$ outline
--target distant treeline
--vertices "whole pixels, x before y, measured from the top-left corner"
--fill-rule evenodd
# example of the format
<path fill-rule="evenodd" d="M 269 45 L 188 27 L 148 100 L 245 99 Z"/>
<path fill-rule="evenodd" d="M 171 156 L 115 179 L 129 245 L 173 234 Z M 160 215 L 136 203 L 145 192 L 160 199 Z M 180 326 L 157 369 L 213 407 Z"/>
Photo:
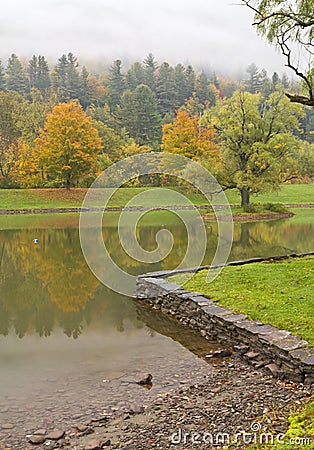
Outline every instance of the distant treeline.
<path fill-rule="evenodd" d="M 194 159 L 212 160 L 212 165 L 222 158 L 224 136 L 217 122 L 222 121 L 219 111 L 223 112 L 237 97 L 240 103 L 245 100 L 247 108 L 256 102 L 254 113 L 250 117 L 250 121 L 255 123 L 256 132 L 250 138 L 248 147 L 258 154 L 259 161 L 251 161 L 255 169 L 248 168 L 249 181 L 255 175 L 258 167 L 270 168 L 262 159 L 266 156 L 252 144 L 259 142 L 264 145 L 273 135 L 289 130 L 296 137 L 310 142 L 314 131 L 314 110 L 306 107 L 303 115 L 298 113 L 300 125 L 291 127 L 291 119 L 279 129 L 274 130 L 270 116 L 275 97 L 281 102 L 279 91 L 302 92 L 302 86 L 284 76 L 280 78 L 276 72 L 269 76 L 266 71 L 252 64 L 246 69 L 246 77 L 242 81 L 194 70 L 192 65 L 171 65 L 167 62 L 158 63 L 151 53 L 142 62 L 136 61 L 127 68 L 123 67 L 121 60 L 116 59 L 108 69 L 100 73 L 89 73 L 85 66 L 81 66 L 72 52 L 61 56 L 53 68 L 49 67 L 47 60 L 44 56 L 33 56 L 28 63 L 22 62 L 17 55 L 12 54 L 5 65 L 0 61 L 0 187 L 75 186 L 88 184 L 96 174 L 123 157 L 141 152 L 166 150 L 183 154 Z M 304 160 L 300 175 L 312 176 L 312 162 L 302 156 Z M 260 137 L 258 121 L 268 122 L 269 133 Z M 67 151 L 66 142 L 71 127 L 71 152 Z M 231 119 L 223 125 L 233 131 Z M 254 97 L 244 97 L 237 95 L 240 91 Z M 274 112 L 279 118 L 284 116 L 276 108 Z M 84 121 L 85 127 L 83 140 L 81 125 Z M 312 154 L 312 148 L 306 147 L 306 152 Z M 297 147 L 290 144 L 291 151 Z M 302 158 L 298 152 L 298 162 Z"/>
<path fill-rule="evenodd" d="M 85 66 L 81 67 L 77 59 L 71 52 L 61 56 L 52 70 L 44 56 L 33 56 L 28 63 L 22 63 L 16 54 L 12 54 L 8 60 L 5 67 L 0 59 L 0 91 L 14 91 L 31 100 L 32 89 L 38 89 L 44 96 L 55 94 L 59 102 L 64 102 L 77 98 L 85 110 L 89 105 L 103 106 L 106 102 L 113 111 L 127 100 L 123 97 L 126 92 L 134 92 L 139 85 L 146 85 L 154 96 L 157 101 L 158 112 L 165 123 L 175 116 L 177 110 L 189 99 L 193 96 L 198 100 L 201 108 L 206 108 L 215 104 L 217 94 L 229 98 L 240 85 L 238 81 L 225 77 L 217 77 L 213 72 L 210 76 L 203 71 L 197 73 L 191 65 L 185 66 L 179 63 L 174 67 L 166 62 L 159 64 L 151 53 L 141 62 L 134 62 L 125 72 L 120 59 L 115 60 L 106 72 L 91 75 Z M 261 92 L 267 97 L 275 90 L 278 82 L 288 89 L 291 83 L 285 74 L 281 79 L 275 71 L 270 78 L 265 70 L 259 70 L 255 64 L 251 64 L 246 70 L 247 76 L 242 84 L 247 91 L 251 93 Z"/>

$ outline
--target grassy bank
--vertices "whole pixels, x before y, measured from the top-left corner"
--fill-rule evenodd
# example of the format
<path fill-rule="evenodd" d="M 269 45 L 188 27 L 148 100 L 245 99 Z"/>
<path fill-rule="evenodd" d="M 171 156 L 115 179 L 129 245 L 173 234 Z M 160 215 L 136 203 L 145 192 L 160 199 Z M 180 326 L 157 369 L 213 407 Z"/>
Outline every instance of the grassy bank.
<path fill-rule="evenodd" d="M 301 404 L 303 405 L 295 405 L 289 416 L 283 410 L 275 410 L 267 413 L 259 422 L 274 438 L 273 443 L 251 445 L 247 446 L 245 450 L 293 450 L 300 449 L 309 450 L 314 448 L 314 395 L 313 395 Z M 288 428 L 284 436 L 280 437 L 281 444 L 277 442 L 278 432 L 272 428 L 271 424 L 276 423 L 277 416 L 284 415 L 286 416 Z"/>
<path fill-rule="evenodd" d="M 206 282 L 207 271 L 200 271 L 189 281 L 185 284 L 185 288 L 192 291 L 202 292 L 206 296 L 217 301 L 217 304 L 245 314 L 251 319 L 256 319 L 282 329 L 286 329 L 296 335 L 300 335 L 314 347 L 314 303 L 313 290 L 314 268 L 314 256 L 305 258 L 293 259 L 277 262 L 271 262 L 257 263 L 240 266 L 227 267 L 221 272 L 220 276 L 211 283 Z M 180 284 L 184 282 L 184 275 L 178 275 L 170 279 Z"/>
<path fill-rule="evenodd" d="M 31 189 L 27 190 L 5 189 L 0 189 L 0 209 L 33 209 L 37 208 L 42 209 L 76 207 L 80 207 L 88 189 L 79 188 L 68 191 L 65 189 Z M 314 202 L 314 184 L 309 185 L 285 185 L 276 193 L 270 193 L 251 197 L 252 202 L 257 203 L 275 203 L 304 204 Z M 118 190 L 110 201 L 110 206 L 123 206 L 135 196 L 148 189 L 146 188 L 124 188 Z M 226 191 L 227 197 L 231 205 L 239 205 L 240 199 L 238 192 L 236 190 Z M 207 203 L 206 199 L 200 194 L 186 193 L 187 197 L 196 205 Z M 155 196 L 150 197 L 150 202 L 154 204 L 155 202 L 160 204 L 160 193 Z M 103 206 L 102 196 L 100 195 L 95 205 L 99 206 Z M 138 205 L 147 204 L 147 200 L 143 199 L 138 199 Z M 164 204 L 167 203 L 166 198 Z"/>

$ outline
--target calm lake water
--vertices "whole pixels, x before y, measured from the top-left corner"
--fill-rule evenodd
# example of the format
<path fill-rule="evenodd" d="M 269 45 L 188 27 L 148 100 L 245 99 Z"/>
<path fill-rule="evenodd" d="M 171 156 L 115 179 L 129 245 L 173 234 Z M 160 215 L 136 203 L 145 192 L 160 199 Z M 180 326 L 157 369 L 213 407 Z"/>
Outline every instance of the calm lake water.
<path fill-rule="evenodd" d="M 218 345 L 202 340 L 196 335 L 154 312 L 138 305 L 130 298 L 114 293 L 99 283 L 87 266 L 80 248 L 78 229 L 78 217 L 74 215 L 42 216 L 0 217 L 0 448 L 21 448 L 21 441 L 27 433 L 43 427 L 66 426 L 103 413 L 125 408 L 132 404 L 145 404 L 151 399 L 191 380 L 201 381 L 204 371 L 215 370 L 201 358 Z M 314 210 L 302 210 L 293 218 L 284 220 L 235 224 L 233 248 L 229 259 L 233 260 L 256 256 L 268 256 L 299 252 L 314 251 Z M 153 264 L 137 263 L 119 248 L 115 214 L 111 213 L 103 233 L 107 247 L 121 268 L 134 275 L 154 270 L 175 268 L 186 251 L 187 237 L 184 226 L 169 213 L 162 214 L 150 222 L 149 218 L 138 227 L 138 240 L 144 249 L 154 249 L 156 232 L 166 224 L 175 238 L 174 248 L 163 262 Z M 215 250 L 216 224 L 208 222 L 207 226 L 208 246 L 203 263 L 210 264 Z M 153 389 L 147 391 L 129 382 L 150 371 L 154 377 Z M 38 244 L 34 244 L 33 239 L 38 239 Z"/>

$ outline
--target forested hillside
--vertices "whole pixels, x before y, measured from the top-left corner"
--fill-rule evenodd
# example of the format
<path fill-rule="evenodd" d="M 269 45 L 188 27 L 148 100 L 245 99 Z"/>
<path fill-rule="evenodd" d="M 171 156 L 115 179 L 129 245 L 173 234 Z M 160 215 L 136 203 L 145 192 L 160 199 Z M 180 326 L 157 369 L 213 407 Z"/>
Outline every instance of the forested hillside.
<path fill-rule="evenodd" d="M 197 160 L 210 167 L 225 187 L 245 188 L 252 191 L 265 188 L 267 183 L 271 186 L 275 177 L 277 181 L 310 180 L 313 176 L 313 148 L 314 116 L 313 109 L 290 104 L 285 94 L 289 92 L 299 92 L 301 88 L 297 83 L 275 73 L 271 74 L 253 64 L 248 67 L 241 81 L 195 70 L 191 65 L 160 63 L 150 53 L 142 62 L 136 61 L 126 68 L 118 58 L 103 73 L 90 73 L 71 52 L 61 56 L 52 68 L 44 56 L 34 56 L 27 62 L 14 54 L 5 62 L 0 63 L 0 187 L 32 187 L 87 186 L 99 172 L 123 157 L 140 152 L 165 150 L 179 153 Z M 237 172 L 237 177 L 229 178 L 232 170 Z M 237 127 L 242 123 L 242 136 Z M 83 139 L 81 123 L 85 124 Z M 245 149 L 239 142 L 247 142 Z M 232 141 L 239 143 L 232 146 Z"/>

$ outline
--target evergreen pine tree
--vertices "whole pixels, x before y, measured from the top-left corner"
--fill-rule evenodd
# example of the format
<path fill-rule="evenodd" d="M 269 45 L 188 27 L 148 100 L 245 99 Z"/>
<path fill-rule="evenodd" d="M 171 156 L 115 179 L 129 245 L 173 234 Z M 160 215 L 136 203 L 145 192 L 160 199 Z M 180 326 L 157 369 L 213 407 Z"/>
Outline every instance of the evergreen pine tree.
<path fill-rule="evenodd" d="M 271 93 L 273 92 L 272 87 L 272 83 L 268 76 L 267 72 L 264 68 L 261 72 L 261 91 L 264 98 L 268 98 Z"/>
<path fill-rule="evenodd" d="M 64 53 L 59 59 L 52 74 L 52 81 L 53 87 L 58 96 L 60 101 L 65 101 L 69 100 L 68 92 L 67 88 L 68 68 L 69 63 L 67 57 Z"/>
<path fill-rule="evenodd" d="M 274 72 L 272 76 L 272 82 L 273 90 L 277 89 L 276 88 L 276 87 L 280 81 L 280 80 L 279 76 L 277 72 Z"/>
<path fill-rule="evenodd" d="M 149 54 L 146 59 L 145 58 L 143 62 L 144 64 L 144 70 L 145 84 L 150 87 L 152 91 L 156 93 L 155 73 L 158 67 L 158 64 L 151 52 Z"/>
<path fill-rule="evenodd" d="M 201 72 L 196 78 L 195 83 L 195 93 L 200 102 L 205 107 L 212 106 L 216 105 L 215 104 L 216 99 L 215 94 L 209 85 L 209 81 L 205 73 Z"/>
<path fill-rule="evenodd" d="M 126 73 L 125 86 L 128 89 L 132 91 L 135 90 L 138 85 L 142 84 L 146 84 L 145 76 L 145 72 L 143 67 L 140 62 L 135 62 Z"/>
<path fill-rule="evenodd" d="M 89 74 L 85 66 L 83 66 L 82 69 L 80 76 L 80 85 L 79 100 L 84 109 L 84 110 L 89 107 L 92 103 L 93 99 L 92 100 L 92 95 L 90 83 L 89 78 Z"/>
<path fill-rule="evenodd" d="M 69 98 L 72 99 L 78 99 L 80 94 L 80 87 L 81 83 L 80 76 L 78 69 L 79 64 L 76 57 L 71 53 L 68 53 L 67 60 L 68 60 L 67 73 L 67 81 L 66 85 Z"/>
<path fill-rule="evenodd" d="M 132 136 L 138 145 L 148 145 L 156 149 L 157 149 L 161 138 L 161 117 L 158 111 L 158 105 L 157 100 L 153 92 L 147 85 L 141 84 L 133 92 L 129 91 L 125 91 L 121 100 L 121 106 L 119 109 L 119 113 L 121 120 L 121 124 L 128 132 L 131 138 Z"/>
<path fill-rule="evenodd" d="M 109 92 L 109 105 L 112 110 L 115 110 L 119 104 L 123 93 L 125 88 L 124 77 L 121 71 L 122 65 L 121 60 L 116 60 L 110 68 L 108 88 Z"/>
<path fill-rule="evenodd" d="M 70 99 L 78 99 L 80 94 L 80 90 L 81 84 L 80 75 L 78 69 L 79 64 L 76 57 L 72 53 L 68 53 L 68 55 L 63 54 L 58 60 L 57 64 L 52 75 L 53 86 L 59 97 L 60 101 L 66 101 Z"/>
<path fill-rule="evenodd" d="M 289 88 L 289 83 L 290 85 L 288 77 L 286 73 L 285 72 L 282 76 L 281 81 L 281 83 L 285 89 Z"/>
<path fill-rule="evenodd" d="M 45 91 L 50 88 L 51 84 L 49 69 L 48 63 L 47 62 L 44 56 L 39 56 L 38 59 L 38 76 L 37 85 L 36 87 L 42 91 Z"/>
<path fill-rule="evenodd" d="M 167 113 L 175 114 L 177 102 L 176 99 L 176 94 L 174 73 L 174 69 L 166 62 L 163 62 L 158 71 L 158 75 L 156 83 L 156 88 L 157 96 L 159 107 L 159 112 L 163 118 Z"/>
<path fill-rule="evenodd" d="M 29 61 L 28 70 L 29 80 L 30 86 L 31 88 L 36 87 L 38 79 L 38 61 L 37 56 L 33 55 L 32 59 Z"/>
<path fill-rule="evenodd" d="M 161 139 L 161 117 L 158 111 L 158 105 L 157 100 L 153 92 L 148 86 L 141 84 L 135 89 L 133 97 L 134 107 L 136 115 L 136 136 L 133 136 L 139 145 L 148 145 L 156 149 L 157 149 Z"/>
<path fill-rule="evenodd" d="M 260 73 L 258 68 L 254 63 L 250 64 L 246 70 L 246 71 L 249 75 L 249 78 L 245 80 L 245 86 L 247 91 L 253 94 L 260 92 L 262 87 L 261 73 Z"/>
<path fill-rule="evenodd" d="M 195 93 L 195 73 L 193 67 L 190 65 L 188 65 L 185 71 L 186 84 L 186 88 L 185 99 L 189 99 L 193 94 L 194 91 Z"/>
<path fill-rule="evenodd" d="M 8 61 L 6 70 L 7 78 L 7 89 L 15 91 L 22 95 L 26 95 L 29 91 L 29 84 L 23 67 L 20 61 L 16 55 L 12 54 Z"/>
<path fill-rule="evenodd" d="M 5 73 L 2 63 L 1 59 L 0 62 L 0 91 L 5 91 L 6 86 Z"/>
<path fill-rule="evenodd" d="M 186 99 L 185 94 L 186 96 L 186 84 L 185 69 L 183 65 L 181 64 L 177 64 L 174 69 L 174 77 L 176 96 L 176 109 L 179 109 L 185 103 Z"/>

